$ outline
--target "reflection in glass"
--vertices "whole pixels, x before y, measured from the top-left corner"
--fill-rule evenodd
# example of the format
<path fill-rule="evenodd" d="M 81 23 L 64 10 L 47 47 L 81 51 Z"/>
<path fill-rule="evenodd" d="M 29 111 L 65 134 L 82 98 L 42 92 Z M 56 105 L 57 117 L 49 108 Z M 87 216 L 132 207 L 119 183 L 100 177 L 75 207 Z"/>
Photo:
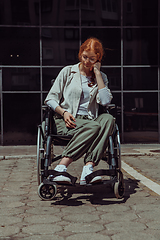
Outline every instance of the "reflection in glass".
<path fill-rule="evenodd" d="M 3 82 L 2 80 L 3 91 L 33 91 L 40 90 L 40 70 L 36 68 L 3 68 L 3 77 L 2 75 Z"/>
<path fill-rule="evenodd" d="M 105 53 L 104 57 L 102 61 L 102 65 L 120 65 L 120 60 L 121 40 L 120 29 L 106 29 L 94 28 L 96 29 L 88 28 L 84 28 L 86 29 L 82 29 L 82 42 L 83 42 L 88 38 L 92 36 L 98 38 L 102 43 L 104 47 Z"/>
<path fill-rule="evenodd" d="M 40 122 L 40 95 L 38 94 L 24 94 L 18 93 L 20 94 L 3 94 L 4 112 L 4 145 L 11 145 L 32 144 L 36 144 L 37 126 Z"/>
<path fill-rule="evenodd" d="M 157 93 L 128 93 L 124 94 L 124 129 L 125 131 L 124 136 L 125 142 L 158 142 L 158 107 L 157 105 L 158 101 L 158 97 Z"/>
<path fill-rule="evenodd" d="M 62 68 L 43 68 L 42 71 L 43 87 L 43 91 L 49 91 L 53 83 L 53 80 L 55 80 Z"/>
<path fill-rule="evenodd" d="M 121 77 L 120 68 L 104 68 L 102 64 L 101 71 L 103 72 L 107 75 L 109 83 L 109 86 L 110 90 L 120 90 L 121 88 Z"/>
<path fill-rule="evenodd" d="M 154 90 L 158 89 L 158 72 L 157 68 L 124 68 L 124 89 L 127 90 L 132 90 L 130 89 L 137 90 Z"/>
<path fill-rule="evenodd" d="M 149 0 L 123 0 L 123 19 L 124 25 L 131 26 L 157 26 L 158 24 L 158 0 L 151 1 Z"/>
<path fill-rule="evenodd" d="M 137 64 L 142 64 L 157 65 L 158 63 L 158 56 L 157 52 L 158 46 L 158 30 L 153 28 L 148 29 L 140 29 L 126 28 L 128 29 L 124 29 L 124 64 L 128 65 Z"/>
<path fill-rule="evenodd" d="M 83 0 L 85 1 L 81 1 L 81 10 L 82 22 L 82 26 L 119 26 L 120 24 L 120 9 L 121 11 L 120 1 L 116 0 L 103 0 L 99 1 L 95 0 Z"/>
<path fill-rule="evenodd" d="M 79 41 L 78 29 L 77 28 L 57 29 L 46 28 L 42 28 L 42 34 L 43 54 L 43 65 L 64 65 L 73 64 L 78 62 Z"/>
<path fill-rule="evenodd" d="M 73 26 L 79 25 L 79 0 L 41 0 L 41 12 L 42 20 L 41 18 L 42 24 L 42 25 L 46 25 L 51 26 L 51 25 L 55 26 L 66 26 L 71 24 Z M 56 8 L 56 12 L 55 10 Z"/>
<path fill-rule="evenodd" d="M 0 63 L 4 65 L 39 65 L 40 61 L 39 46 L 39 29 L 31 28 L 19 28 L 13 27 L 15 28 L 0 28 Z"/>
<path fill-rule="evenodd" d="M 0 24 L 7 25 L 38 25 L 39 23 L 39 0 L 31 0 L 33 1 L 27 0 L 0 0 Z"/>

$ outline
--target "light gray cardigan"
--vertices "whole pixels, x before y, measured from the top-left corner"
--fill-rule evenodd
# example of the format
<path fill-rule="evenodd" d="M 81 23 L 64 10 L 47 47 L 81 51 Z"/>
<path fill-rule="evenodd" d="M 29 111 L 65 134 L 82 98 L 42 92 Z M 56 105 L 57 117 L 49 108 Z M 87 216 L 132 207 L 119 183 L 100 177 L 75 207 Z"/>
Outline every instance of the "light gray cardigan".
<path fill-rule="evenodd" d="M 79 65 L 80 63 L 77 64 L 68 66 L 67 66 L 62 69 L 58 75 L 56 79 L 45 100 L 45 105 L 48 100 L 54 100 L 65 110 L 69 112 L 75 117 L 77 113 L 78 108 L 81 95 L 82 91 L 80 73 L 79 69 Z M 98 88 L 97 84 L 95 84 L 92 88 L 91 86 L 90 95 L 90 101 L 88 106 L 88 110 L 89 118 L 92 119 L 98 117 L 98 104 L 102 104 L 99 97 Z M 108 95 L 107 93 L 108 105 L 111 101 L 112 97 L 112 95 L 108 87 L 108 80 L 106 74 L 102 73 L 101 71 L 102 78 L 107 89 Z"/>

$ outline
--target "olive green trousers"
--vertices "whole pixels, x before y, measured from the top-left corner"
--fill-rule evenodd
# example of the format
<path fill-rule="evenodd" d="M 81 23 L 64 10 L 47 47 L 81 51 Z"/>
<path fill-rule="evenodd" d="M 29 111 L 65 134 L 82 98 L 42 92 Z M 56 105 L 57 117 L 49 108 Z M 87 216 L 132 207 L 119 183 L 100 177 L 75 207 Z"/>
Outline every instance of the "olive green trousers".
<path fill-rule="evenodd" d="M 112 133 L 114 128 L 114 121 L 115 123 L 113 116 L 107 113 L 106 113 L 99 115 L 96 119 L 92 120 L 88 119 L 88 116 L 77 115 L 76 118 L 76 128 L 72 129 L 66 127 L 64 120 L 61 118 L 55 117 L 55 121 L 57 130 L 57 134 L 68 135 L 72 135 L 73 137 L 72 138 L 66 147 L 62 154 L 62 157 L 67 157 L 72 158 L 74 162 L 75 161 L 80 158 L 85 154 L 84 161 L 85 165 L 88 162 L 93 162 L 97 166 L 108 144 L 108 137 L 113 134 Z"/>

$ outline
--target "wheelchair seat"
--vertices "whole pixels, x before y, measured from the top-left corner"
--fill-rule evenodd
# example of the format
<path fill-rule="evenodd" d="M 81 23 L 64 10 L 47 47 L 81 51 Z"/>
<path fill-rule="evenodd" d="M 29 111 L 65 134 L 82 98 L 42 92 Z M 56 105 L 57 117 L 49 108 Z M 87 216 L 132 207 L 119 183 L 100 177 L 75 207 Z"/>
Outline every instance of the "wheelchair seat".
<path fill-rule="evenodd" d="M 66 146 L 73 136 L 69 135 L 57 135 L 56 131 L 56 127 L 54 119 L 54 111 L 50 107 L 46 106 L 42 106 L 43 112 L 44 110 L 44 115 L 42 123 L 38 125 L 37 146 L 37 171 L 38 189 L 38 193 L 39 197 L 43 200 L 52 200 L 56 196 L 58 184 L 52 181 L 52 176 L 64 175 L 71 179 L 72 186 L 76 186 L 75 185 L 77 178 L 65 172 L 61 173 L 54 170 L 50 169 L 51 164 L 57 160 L 61 159 L 62 155 L 54 155 L 54 146 Z M 109 169 L 101 169 L 96 171 L 92 173 L 86 177 L 86 183 L 88 184 L 96 176 L 100 176 L 106 175 L 110 177 L 110 179 L 108 182 L 112 187 L 117 198 L 122 198 L 124 194 L 124 189 L 123 174 L 121 170 L 121 157 L 120 140 L 119 129 L 116 123 L 112 136 L 109 136 L 108 141 L 108 146 L 103 155 L 102 159 L 109 165 Z M 100 107 L 99 115 L 100 114 L 105 112 L 109 113 L 116 108 L 114 104 L 110 104 L 106 109 Z"/>

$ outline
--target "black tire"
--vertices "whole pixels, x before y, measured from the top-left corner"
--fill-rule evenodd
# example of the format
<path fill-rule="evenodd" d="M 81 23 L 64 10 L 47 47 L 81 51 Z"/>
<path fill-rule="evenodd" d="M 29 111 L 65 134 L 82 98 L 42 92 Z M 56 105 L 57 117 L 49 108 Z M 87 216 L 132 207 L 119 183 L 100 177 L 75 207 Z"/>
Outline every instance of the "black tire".
<path fill-rule="evenodd" d="M 57 192 L 57 188 L 56 185 L 46 184 L 41 183 L 38 188 L 38 194 L 41 199 L 45 201 L 47 201 L 51 200 L 55 197 Z"/>
<path fill-rule="evenodd" d="M 37 177 L 38 185 L 40 185 L 43 181 L 43 171 L 45 151 L 44 136 L 44 132 L 45 122 L 42 122 L 42 125 L 38 126 L 37 144 Z"/>

